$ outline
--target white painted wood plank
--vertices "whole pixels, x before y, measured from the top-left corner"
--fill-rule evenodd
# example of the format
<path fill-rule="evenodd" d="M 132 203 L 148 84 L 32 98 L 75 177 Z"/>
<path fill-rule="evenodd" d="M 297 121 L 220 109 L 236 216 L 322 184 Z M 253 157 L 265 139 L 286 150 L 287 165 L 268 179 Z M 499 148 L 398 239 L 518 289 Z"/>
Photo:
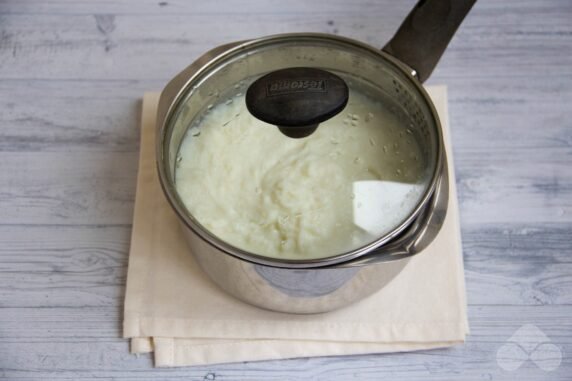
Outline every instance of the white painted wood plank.
<path fill-rule="evenodd" d="M 49 308 L 21 307 L 16 308 L 6 307 L 1 309 L 0 322 L 0 343 L 9 342 L 34 342 L 45 343 L 53 340 L 62 342 L 91 339 L 102 342 L 123 342 L 120 329 L 122 316 L 122 310 L 114 306 L 88 307 L 83 308 L 71 307 L 53 307 Z M 547 305 L 542 308 L 535 306 L 511 305 L 479 305 L 469 307 L 472 319 L 471 334 L 467 341 L 476 343 L 482 341 L 503 342 L 517 329 L 523 324 L 532 323 L 536 325 L 555 342 L 566 346 L 572 344 L 572 322 L 569 318 L 569 314 L 572 310 L 572 305 Z"/>
<path fill-rule="evenodd" d="M 22 152 L 27 151 L 39 151 L 82 152 L 94 150 L 109 151 L 137 152 L 139 141 L 139 125 L 141 109 L 141 94 L 149 89 L 159 89 L 165 84 L 161 83 L 130 81 L 103 82 L 97 81 L 72 81 L 66 82 L 26 80 L 22 81 L 0 81 L 0 125 L 0 151 Z"/>
<path fill-rule="evenodd" d="M 36 307 L 40 308 L 59 307 L 87 307 L 114 306 L 119 312 L 122 308 L 127 270 L 128 251 L 131 231 L 131 226 L 108 226 L 100 227 L 93 225 L 76 227 L 48 225 L 49 226 L 0 226 L 0 307 Z M 114 320 L 114 324 L 120 323 Z"/>
<path fill-rule="evenodd" d="M 71 81 L 69 90 L 54 82 L 8 81 L 0 84 L 0 105 L 3 111 L 0 117 L 3 127 L 0 133 L 1 167 L 0 202 L 4 209 L 3 223 L 94 223 L 129 224 L 131 220 L 131 205 L 121 202 L 133 199 L 138 143 L 139 97 L 147 83 Z M 572 154 L 572 128 L 568 101 L 572 95 L 572 82 L 548 82 L 532 78 L 530 89 L 520 82 L 492 84 L 482 80 L 451 81 L 451 120 L 463 224 L 497 223 L 513 221 L 527 223 L 570 222 L 572 214 L 572 175 L 569 165 Z M 38 99 L 33 105 L 27 102 L 29 98 Z M 51 151 L 44 155 L 34 151 Z M 50 92 L 49 98 L 41 95 Z"/>
<path fill-rule="evenodd" d="M 131 224 L 137 171 L 137 152 L 132 153 L 50 152 L 35 153 L 3 152 L 0 156 L 0 207 L 3 224 Z"/>
<path fill-rule="evenodd" d="M 23 0 L 3 3 L 2 13 L 10 14 L 14 13 L 37 14 L 86 14 L 101 13 L 124 14 L 144 14 L 148 13 L 168 15 L 179 14 L 210 14 L 215 16 L 243 14 L 272 14 L 295 13 L 342 13 L 342 14 L 363 12 L 364 9 L 379 9 L 379 4 L 370 0 L 356 0 L 350 3 L 344 0 L 329 0 L 319 5 L 303 0 L 291 0 L 287 2 L 278 0 L 261 1 L 257 0 L 225 0 L 214 2 L 192 0 L 188 1 L 182 0 L 163 1 L 145 0 L 135 2 L 131 0 L 111 1 L 98 1 L 96 6 L 91 2 L 80 2 L 72 0 L 62 0 L 46 2 L 39 0 Z M 398 4 L 388 1 L 382 3 L 387 13 L 398 14 L 403 13 L 403 18 L 414 3 L 414 0 L 406 0 Z"/>
<path fill-rule="evenodd" d="M 28 81 L 0 82 L 0 121 L 3 127 L 0 131 L 0 149 L 6 152 L 0 162 L 2 180 L 0 202 L 4 209 L 3 223 L 110 223 L 129 224 L 131 220 L 131 205 L 118 203 L 117 196 L 122 200 L 133 200 L 138 142 L 139 96 L 147 86 L 158 86 L 159 82 L 130 82 L 66 81 L 67 88 L 53 81 L 32 82 Z M 530 223 L 568 222 L 572 221 L 572 172 L 569 165 L 572 155 L 572 112 L 568 105 L 572 95 L 572 81 L 547 81 L 533 77 L 530 81 L 494 82 L 484 79 L 450 80 L 450 112 L 463 224 L 515 222 Z M 21 151 L 54 151 L 54 154 L 26 153 Z M 106 201 L 104 195 L 117 194 Z M 28 104 L 29 98 L 38 100 Z"/>
<path fill-rule="evenodd" d="M 112 307 L 120 309 L 123 301 L 130 231 L 130 226 L 0 226 L 0 307 L 43 307 Z M 507 227 L 502 225 L 463 229 L 466 277 L 470 304 L 475 305 L 497 305 L 530 306 L 572 305 L 572 262 L 570 256 L 572 224 L 564 225 Z"/>
<path fill-rule="evenodd" d="M 169 1 L 153 0 L 98 0 L 95 6 L 92 1 L 58 0 L 45 1 L 39 0 L 14 0 L 3 2 L 0 11 L 5 14 L 68 14 L 72 15 L 89 14 L 159 14 L 163 15 L 184 14 L 208 14 L 221 17 L 230 15 L 243 14 L 324 13 L 338 13 L 342 14 L 361 13 L 369 13 L 390 14 L 403 18 L 415 3 L 415 0 L 389 1 L 354 0 L 350 3 L 345 0 L 329 0 L 325 2 L 309 2 L 305 0 L 291 0 L 286 2 L 279 0 L 220 0 L 216 2 L 211 2 L 195 0 L 173 0 Z M 505 0 L 501 2 L 481 0 L 472 11 L 481 17 L 485 14 L 494 18 L 489 20 L 496 23 L 495 17 L 501 12 L 510 13 L 513 22 L 521 22 L 522 15 L 537 14 L 541 20 L 561 16 L 564 11 L 570 11 L 572 6 L 568 0 Z"/>
<path fill-rule="evenodd" d="M 401 18 L 386 9 L 387 3 L 379 2 L 362 8 L 349 6 L 342 16 L 313 8 L 314 12 L 295 13 L 275 12 L 262 15 L 247 13 L 235 14 L 218 19 L 211 14 L 192 13 L 184 14 L 143 14 L 139 15 L 119 14 L 72 14 L 68 15 L 46 14 L 40 17 L 19 13 L 1 17 L 2 45 L 0 52 L 0 78 L 71 78 L 128 79 L 145 78 L 168 79 L 208 49 L 223 43 L 276 33 L 295 32 L 321 32 L 336 33 L 380 46 L 388 40 L 396 29 Z M 509 76 L 564 75 L 572 75 L 571 38 L 572 26 L 568 21 L 572 10 L 562 7 L 553 19 L 537 17 L 534 12 L 525 12 L 515 18 L 513 12 L 496 12 L 496 23 L 489 23 L 485 10 L 478 15 L 479 2 L 475 9 L 476 17 L 470 15 L 442 59 L 436 74 L 456 77 L 477 76 Z M 522 51 L 531 51 L 526 60 L 521 59 Z M 401 13 L 406 14 L 409 8 L 404 6 Z"/>
<path fill-rule="evenodd" d="M 139 129 L 140 97 L 144 91 L 162 89 L 165 81 L 157 80 L 125 81 L 63 81 L 6 80 L 0 82 L 0 124 L 0 151 L 76 150 L 130 151 L 137 150 Z M 572 94 L 572 77 L 549 81 L 540 77 L 533 77 L 526 81 L 492 81 L 486 78 L 448 79 L 450 118 L 455 152 L 463 157 L 464 153 L 485 150 L 510 152 L 516 150 L 523 150 L 537 156 L 546 155 L 548 149 L 572 150 L 572 110 L 568 107 Z"/>
<path fill-rule="evenodd" d="M 48 309 L 35 316 L 33 310 L 9 310 L 1 322 L 10 326 L 20 317 L 24 324 L 38 324 L 37 320 L 45 319 L 33 333 L 38 332 L 38 336 L 31 337 L 23 330 L 13 330 L 6 336 L 0 336 L 0 365 L 10 364 L 3 369 L 4 376 L 13 379 L 48 377 L 55 380 L 69 378 L 77 379 L 88 378 L 94 374 L 103 378 L 130 379 L 136 377 L 147 379 L 201 379 L 209 374 L 216 374 L 216 379 L 246 380 L 285 379 L 340 380 L 354 379 L 379 380 L 381 375 L 395 379 L 413 380 L 424 379 L 434 380 L 483 379 L 504 379 L 508 373 L 497 364 L 496 354 L 517 329 L 526 324 L 535 324 L 564 355 L 572 349 L 571 325 L 569 315 L 571 306 L 553 306 L 543 309 L 532 307 L 510 307 L 496 306 L 472 308 L 473 332 L 464 346 L 412 353 L 301 359 L 174 369 L 149 369 L 151 364 L 148 356 L 139 359 L 128 354 L 126 340 L 106 338 L 95 329 L 96 322 L 101 321 L 104 333 L 112 331 L 105 313 L 88 309 Z M 572 372 L 572 364 L 565 360 L 559 368 L 548 374 L 529 361 L 523 364 L 518 374 L 521 380 L 540 380 L 549 375 L 551 380 L 564 379 Z M 86 320 L 83 332 L 80 322 Z M 30 353 L 25 350 L 31 347 L 36 349 Z M 74 332 L 81 333 L 74 337 Z"/>
<path fill-rule="evenodd" d="M 446 80 L 448 91 L 450 128 L 452 132 L 454 152 L 462 156 L 466 153 L 481 150 L 499 151 L 503 150 L 508 153 L 515 151 L 526 151 L 537 157 L 550 155 L 553 149 L 567 150 L 572 153 L 572 110 L 569 106 L 572 95 L 572 76 L 550 79 L 540 76 L 536 76 L 525 80 L 518 80 L 482 78 L 450 78 Z M 564 157 L 554 156 L 554 160 L 564 160 Z"/>
<path fill-rule="evenodd" d="M 77 152 L 0 152 L 0 206 L 3 224 L 131 224 L 137 166 L 137 152 Z M 549 154 L 520 151 L 492 151 L 484 150 L 458 155 L 456 161 L 459 186 L 461 219 L 464 226 L 493 223 L 539 224 L 557 222 L 572 222 L 572 172 L 569 165 L 571 153 L 569 149 L 552 149 Z"/>

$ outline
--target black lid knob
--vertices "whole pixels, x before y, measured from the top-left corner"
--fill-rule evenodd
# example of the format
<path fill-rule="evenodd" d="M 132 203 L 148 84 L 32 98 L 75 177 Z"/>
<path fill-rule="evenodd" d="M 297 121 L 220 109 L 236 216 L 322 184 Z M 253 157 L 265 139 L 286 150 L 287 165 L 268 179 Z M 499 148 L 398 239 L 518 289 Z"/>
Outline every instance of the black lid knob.
<path fill-rule="evenodd" d="M 336 115 L 344 109 L 348 102 L 349 92 L 347 85 L 340 77 L 324 70 L 313 68 L 299 68 L 281 69 L 268 74 L 255 81 L 248 89 L 246 95 L 246 106 L 251 114 L 262 121 L 278 126 L 281 132 L 292 138 L 300 138 L 308 136 L 315 131 L 320 123 L 327 120 Z"/>

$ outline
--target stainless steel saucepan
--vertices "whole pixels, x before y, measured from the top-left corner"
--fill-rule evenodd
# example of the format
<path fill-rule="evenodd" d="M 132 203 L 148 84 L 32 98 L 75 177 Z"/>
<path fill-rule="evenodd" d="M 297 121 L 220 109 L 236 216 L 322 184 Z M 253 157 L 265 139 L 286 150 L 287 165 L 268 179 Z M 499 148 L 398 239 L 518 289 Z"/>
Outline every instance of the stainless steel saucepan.
<path fill-rule="evenodd" d="M 410 257 L 419 253 L 431 243 L 439 231 L 446 213 L 449 187 L 440 120 L 433 105 L 422 84 L 428 77 L 475 0 L 421 0 L 413 9 L 389 43 L 381 50 L 353 40 L 333 35 L 307 33 L 278 35 L 226 44 L 207 52 L 174 78 L 162 92 L 158 108 L 157 163 L 161 185 L 167 198 L 180 220 L 192 254 L 211 279 L 225 291 L 246 302 L 267 309 L 292 313 L 315 313 L 333 310 L 360 300 L 387 285 L 407 264 Z M 353 219 L 356 231 L 346 237 L 341 233 L 332 234 L 312 252 L 297 253 L 287 245 L 272 253 L 233 241 L 204 220 L 195 210 L 217 200 L 214 194 L 211 198 L 183 199 L 177 185 L 181 145 L 185 139 L 199 139 L 196 146 L 208 144 L 208 131 L 190 136 L 189 131 L 201 124 L 213 107 L 239 98 L 244 115 L 265 125 L 264 133 L 272 134 L 276 148 L 308 142 L 308 147 L 331 134 L 347 132 L 333 128 L 334 121 L 364 96 L 374 100 L 398 121 L 393 133 L 419 148 L 419 176 L 407 178 L 408 168 L 397 169 L 395 173 L 357 174 L 340 186 L 340 195 L 349 190 L 351 198 L 344 201 L 345 215 Z M 290 195 L 299 205 L 307 201 L 308 193 L 296 194 L 298 178 L 293 174 L 278 181 L 292 191 Z M 247 202 L 259 200 L 267 224 L 276 224 L 278 231 L 281 223 L 263 209 L 274 202 L 268 195 L 256 194 Z M 312 200 L 333 210 L 343 206 L 329 202 L 331 196 L 320 187 L 313 189 Z M 236 149 L 240 152 L 258 152 L 255 145 L 268 143 L 251 139 L 249 147 L 241 147 L 242 141 L 238 140 L 218 150 Z M 417 193 L 400 198 L 386 197 L 384 189 L 401 189 L 403 184 L 414 187 Z M 217 176 L 217 165 L 201 169 L 202 177 L 190 178 L 191 182 L 208 181 L 209 176 Z M 378 149 L 380 162 L 385 160 L 383 142 L 376 143 L 370 138 L 370 145 L 357 146 L 364 151 Z M 327 164 L 322 174 L 334 167 L 348 165 L 342 155 L 334 161 L 319 161 Z M 219 224 L 229 229 L 244 220 L 229 220 L 231 214 L 224 214 Z M 392 210 L 394 221 L 383 228 L 385 208 Z M 306 234 L 305 230 L 314 228 L 308 221 L 297 225 L 299 234 Z M 360 115 L 350 115 L 347 128 L 353 128 Z M 229 181 L 223 192 L 235 192 L 238 185 Z M 355 151 L 359 140 L 340 145 Z M 235 216 L 242 216 L 242 205 L 232 205 Z M 281 245 L 292 239 L 283 230 Z M 261 156 L 258 160 L 261 168 L 269 158 Z M 246 178 L 239 182 L 248 187 L 251 180 Z M 183 158 L 192 164 L 193 155 Z M 243 165 L 238 157 L 233 165 Z M 389 128 L 380 124 L 377 128 Z"/>

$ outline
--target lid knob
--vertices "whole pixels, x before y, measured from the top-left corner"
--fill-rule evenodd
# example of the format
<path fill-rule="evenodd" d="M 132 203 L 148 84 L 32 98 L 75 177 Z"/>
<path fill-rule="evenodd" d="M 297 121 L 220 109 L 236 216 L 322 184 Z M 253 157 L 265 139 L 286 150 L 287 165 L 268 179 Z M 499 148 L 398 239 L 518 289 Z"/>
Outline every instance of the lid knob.
<path fill-rule="evenodd" d="M 263 121 L 277 126 L 284 135 L 293 138 L 303 138 L 313 133 L 321 122 L 328 120 L 342 111 L 348 103 L 349 91 L 347 85 L 340 77 L 324 70 L 313 68 L 298 67 L 278 70 L 270 73 L 260 78 L 250 85 L 246 94 L 246 106 L 250 113 L 255 117 Z"/>

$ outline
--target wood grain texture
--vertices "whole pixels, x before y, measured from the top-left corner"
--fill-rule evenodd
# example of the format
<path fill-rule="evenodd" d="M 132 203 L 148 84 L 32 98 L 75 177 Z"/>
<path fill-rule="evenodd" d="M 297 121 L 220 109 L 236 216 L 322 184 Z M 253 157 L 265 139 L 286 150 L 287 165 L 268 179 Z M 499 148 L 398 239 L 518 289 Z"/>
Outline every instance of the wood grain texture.
<path fill-rule="evenodd" d="M 479 0 L 442 59 L 429 82 L 448 85 L 450 118 L 460 205 L 471 331 L 465 346 L 413 353 L 285 360 L 176 369 L 153 369 L 150 356 L 130 356 L 127 341 L 120 338 L 124 290 L 138 158 L 140 98 L 145 90 L 160 90 L 167 80 L 209 48 L 230 41 L 283 32 L 308 31 L 341 34 L 378 46 L 387 41 L 416 1 L 329 0 L 312 2 L 305 0 L 142 1 L 0 0 L 0 379 L 13 380 L 141 380 L 378 380 L 382 379 L 427 380 L 568 380 L 572 372 L 572 143 L 572 3 L 568 0 Z M 562 364 L 552 372 L 543 371 L 530 360 L 511 373 L 497 363 L 497 352 L 516 330 L 528 323 L 539 327 L 563 354 Z"/>
<path fill-rule="evenodd" d="M 120 307 L 123 299 L 130 230 L 130 225 L 97 226 L 93 225 L 74 226 L 64 225 L 18 225 L 14 226 L 0 226 L 0 240 L 3 244 L 0 248 L 0 307 L 10 308 L 51 307 Z M 569 256 L 569 238 L 572 234 L 572 225 L 562 226 L 556 225 L 531 228 L 521 226 L 508 229 L 504 226 L 491 226 L 484 228 L 464 228 L 462 232 L 465 257 L 465 265 L 470 305 L 478 306 L 510 305 L 516 306 L 572 305 L 572 261 Z"/>
<path fill-rule="evenodd" d="M 543 308 L 513 306 L 509 307 L 474 307 L 470 310 L 474 332 L 470 341 L 463 346 L 447 349 L 398 354 L 299 359 L 162 370 L 150 369 L 151 363 L 149 356 L 136 357 L 127 354 L 128 350 L 126 341 L 112 338 L 117 329 L 112 320 L 121 318 L 117 313 L 99 308 L 59 309 L 55 312 L 33 309 L 7 309 L 0 323 L 11 330 L 10 334 L 0 339 L 0 359 L 12 365 L 3 371 L 9 379 L 50 377 L 50 379 L 65 378 L 78 379 L 91 378 L 95 372 L 103 379 L 172 379 L 201 380 L 211 372 L 222 380 L 262 380 L 266 379 L 287 380 L 311 379 L 320 380 L 354 379 L 379 380 L 381 375 L 395 379 L 416 380 L 420 379 L 439 380 L 458 380 L 460 376 L 472 380 L 487 380 L 501 378 L 506 375 L 496 364 L 495 353 L 517 328 L 531 319 L 541 322 L 537 325 L 566 351 L 572 350 L 572 339 L 569 334 L 572 327 L 566 306 L 551 306 Z M 520 380 L 538 380 L 547 374 L 528 362 L 521 369 Z M 569 363 L 550 373 L 551 379 L 566 379 Z M 34 352 L 26 354 L 26 349 L 32 346 L 38 349 Z M 27 367 L 31 363 L 35 364 L 35 368 Z M 70 352 L 61 351 L 62 346 Z"/>
<path fill-rule="evenodd" d="M 278 6 L 274 12 L 271 3 L 258 11 L 254 1 L 238 13 L 232 13 L 233 9 L 242 8 L 241 2 L 230 3 L 220 15 L 210 6 L 206 12 L 193 12 L 195 2 L 181 3 L 188 11 L 163 14 L 160 6 L 148 13 L 104 13 L 104 8 L 97 7 L 93 14 L 31 13 L 4 14 L 0 20 L 2 25 L 0 62 L 3 66 L 2 78 L 71 79 L 169 79 L 193 59 L 212 47 L 231 41 L 253 38 L 262 35 L 289 32 L 329 32 L 355 38 L 378 46 L 388 40 L 410 8 L 404 1 L 387 8 L 389 3 L 357 2 L 347 3 L 345 10 L 329 11 L 329 4 L 302 4 L 299 0 L 291 6 L 289 2 Z M 446 73 L 447 77 L 486 76 L 525 76 L 535 71 L 560 75 L 572 75 L 571 38 L 572 30 L 566 10 L 570 13 L 570 3 L 565 0 L 546 8 L 550 10 L 541 20 L 536 15 L 537 7 L 530 5 L 519 12 L 522 3 L 517 1 L 506 2 L 506 8 L 502 9 L 485 1 L 475 6 L 474 12 L 460 30 L 440 64 L 436 73 Z M 522 61 L 518 52 L 529 51 L 527 59 Z M 480 70 L 466 70 L 476 66 Z"/>

